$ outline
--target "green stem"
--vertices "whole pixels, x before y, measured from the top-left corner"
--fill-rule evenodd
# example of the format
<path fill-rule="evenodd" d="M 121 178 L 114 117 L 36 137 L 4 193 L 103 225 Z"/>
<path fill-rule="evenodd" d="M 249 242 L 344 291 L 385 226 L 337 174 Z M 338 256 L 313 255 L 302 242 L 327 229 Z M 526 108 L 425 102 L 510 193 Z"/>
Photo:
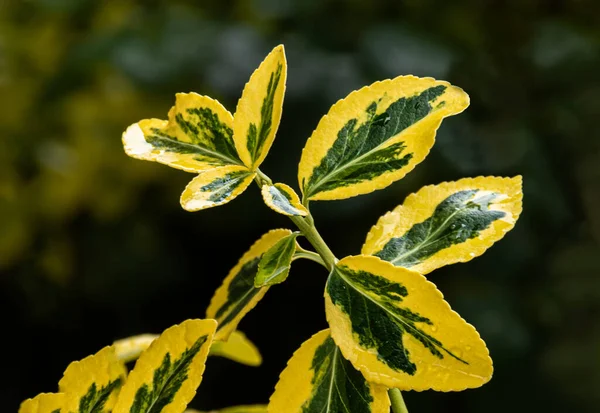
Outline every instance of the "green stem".
<path fill-rule="evenodd" d="M 290 218 L 300 230 L 304 236 L 311 244 L 315 248 L 316 252 L 320 255 L 327 269 L 331 272 L 337 261 L 337 259 L 327 245 L 318 232 L 314 224 L 314 220 L 310 214 L 306 217 L 298 216 L 290 216 Z M 258 185 L 261 186 L 265 184 L 272 185 L 272 181 L 268 176 L 258 169 L 257 168 L 256 173 L 257 174 L 255 179 Z"/>
<path fill-rule="evenodd" d="M 337 262 L 337 259 L 329 248 L 316 229 L 312 221 L 300 216 L 290 216 L 290 218 L 299 229 L 305 237 L 311 244 L 315 248 L 316 252 L 320 255 L 328 270 L 331 271 Z"/>
<path fill-rule="evenodd" d="M 256 171 L 256 175 L 255 180 L 259 186 L 260 187 L 265 184 L 270 185 L 272 185 L 272 181 L 268 176 L 258 169 Z"/>
<path fill-rule="evenodd" d="M 297 259 L 307 259 L 315 262 L 318 263 L 327 268 L 327 266 L 319 254 L 313 252 L 311 251 L 303 250 L 301 251 L 297 251 L 294 255 L 292 259 L 292 261 L 296 260 Z"/>
<path fill-rule="evenodd" d="M 388 392 L 390 399 L 393 413 L 408 413 L 408 411 L 400 390 L 396 388 L 388 389 Z"/>

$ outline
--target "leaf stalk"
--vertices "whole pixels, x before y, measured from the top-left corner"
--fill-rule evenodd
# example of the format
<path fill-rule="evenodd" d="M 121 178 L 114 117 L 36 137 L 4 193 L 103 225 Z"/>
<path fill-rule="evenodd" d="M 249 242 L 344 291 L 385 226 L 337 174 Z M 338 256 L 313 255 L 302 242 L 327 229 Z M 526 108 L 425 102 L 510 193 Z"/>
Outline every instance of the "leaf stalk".
<path fill-rule="evenodd" d="M 309 220 L 303 217 L 297 216 L 290 216 L 290 218 L 299 229 L 305 237 L 315 249 L 322 259 L 326 267 L 330 272 L 333 268 L 338 260 L 318 232 L 314 224 L 313 219 Z"/>
<path fill-rule="evenodd" d="M 408 411 L 402 395 L 399 389 L 393 388 L 388 390 L 388 394 L 390 398 L 391 404 L 392 409 L 393 413 L 408 413 Z"/>
<path fill-rule="evenodd" d="M 292 259 L 292 261 L 296 260 L 297 259 L 307 259 L 315 262 L 318 263 L 324 267 L 327 268 L 327 266 L 323 260 L 320 255 L 314 252 L 302 249 L 297 249 L 297 251 L 294 255 Z"/>

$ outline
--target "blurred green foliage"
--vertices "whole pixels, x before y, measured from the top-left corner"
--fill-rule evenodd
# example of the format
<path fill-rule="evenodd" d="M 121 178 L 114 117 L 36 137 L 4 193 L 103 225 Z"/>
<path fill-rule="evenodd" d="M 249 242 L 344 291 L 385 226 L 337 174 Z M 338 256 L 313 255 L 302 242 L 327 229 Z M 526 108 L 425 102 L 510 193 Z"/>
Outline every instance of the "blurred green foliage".
<path fill-rule="evenodd" d="M 368 228 L 385 212 L 423 185 L 480 174 L 525 176 L 525 211 L 515 230 L 483 257 L 468 264 L 444 268 L 431 275 L 453 306 L 483 334 L 495 361 L 496 377 L 484 388 L 458 394 L 410 393 L 405 398 L 415 412 L 596 411 L 600 398 L 600 129 L 596 126 L 600 110 L 600 3 L 594 0 L 420 1 L 293 0 L 179 1 L 2 0 L 0 12 L 0 306 L 10 358 L 3 366 L 2 401 L 13 412 L 21 399 L 52 389 L 67 362 L 90 354 L 118 337 L 161 330 L 188 317 L 201 317 L 213 291 L 246 248 L 267 229 L 291 224 L 263 207 L 258 191 L 250 191 L 225 207 L 196 214 L 184 213 L 177 202 L 188 176 L 183 173 L 125 157 L 119 137 L 127 125 L 147 117 L 165 117 L 177 91 L 194 91 L 220 99 L 232 111 L 249 75 L 270 48 L 284 42 L 290 67 L 283 119 L 277 140 L 263 169 L 279 181 L 295 183 L 296 165 L 305 140 L 332 103 L 352 90 L 380 79 L 408 73 L 441 78 L 463 87 L 471 96 L 471 107 L 462 115 L 445 122 L 431 156 L 404 180 L 383 191 L 346 201 L 314 203 L 319 228 L 338 256 L 358 252 Z M 285 363 L 299 344 L 324 325 L 322 301 L 323 276 L 311 263 L 298 263 L 286 284 L 276 287 L 241 326 L 265 353 L 265 366 L 257 371 L 212 359 L 195 407 L 207 408 L 266 401 Z M 296 324 L 289 327 L 271 314 L 286 307 Z M 315 304 L 307 315 L 299 316 L 295 309 L 309 297 Z M 284 333 L 277 341 L 262 333 L 274 327 Z"/>

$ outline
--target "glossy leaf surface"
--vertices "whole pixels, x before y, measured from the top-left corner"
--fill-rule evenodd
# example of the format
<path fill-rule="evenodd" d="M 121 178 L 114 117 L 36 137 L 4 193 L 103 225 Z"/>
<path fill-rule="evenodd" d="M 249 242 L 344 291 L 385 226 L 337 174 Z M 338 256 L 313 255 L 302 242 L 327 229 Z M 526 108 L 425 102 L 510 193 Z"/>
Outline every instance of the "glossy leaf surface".
<path fill-rule="evenodd" d="M 191 181 L 186 187 L 181 196 L 180 202 L 184 209 L 191 212 L 221 205 L 230 201 L 242 193 L 252 182 L 254 178 L 254 174 L 242 166 L 224 166 L 207 171 L 200 174 Z"/>
<path fill-rule="evenodd" d="M 352 93 L 332 106 L 328 114 L 323 117 L 304 148 L 299 166 L 299 184 L 306 199 L 321 200 L 344 199 L 383 188 L 402 178 L 426 157 L 434 143 L 436 131 L 444 118 L 462 112 L 469 104 L 468 95 L 459 88 L 435 79 L 410 76 L 401 76 L 396 78 L 377 82 Z"/>
<path fill-rule="evenodd" d="M 280 379 L 270 400 L 268 408 L 268 413 L 388 413 L 390 404 L 385 387 L 368 382 L 342 355 L 339 349 L 331 337 L 329 330 L 323 330 L 306 341 L 294 354 L 281 374 Z"/>
<path fill-rule="evenodd" d="M 407 197 L 404 203 L 381 217 L 369 233 L 362 250 L 363 254 L 375 255 L 395 265 L 413 269 L 424 274 L 442 266 L 459 262 L 466 262 L 481 254 L 513 228 L 522 210 L 522 182 L 520 176 L 513 178 L 484 177 L 468 178 L 426 187 Z"/>
<path fill-rule="evenodd" d="M 175 105 L 169 111 L 168 120 L 146 119 L 130 126 L 123 135 L 123 143 L 125 151 L 129 156 L 143 160 L 154 161 L 189 172 L 202 172 L 219 166 L 230 165 L 242 165 L 236 151 L 233 139 L 233 117 L 219 102 L 208 97 L 193 93 L 177 93 Z"/>
<path fill-rule="evenodd" d="M 193 398 L 202 379 L 206 361 L 216 327 L 216 322 L 212 320 L 188 320 L 166 330 L 142 353 L 118 397 L 113 413 L 182 413 Z"/>
<path fill-rule="evenodd" d="M 332 336 L 344 355 L 365 377 L 368 381 L 403 390 L 425 390 L 454 391 L 481 386 L 491 378 L 493 367 L 487 348 L 475 329 L 452 310 L 434 284 L 428 281 L 419 273 L 393 265 L 376 257 L 368 256 L 354 256 L 341 259 L 328 278 L 325 295 L 327 317 Z"/>
<path fill-rule="evenodd" d="M 287 66 L 283 44 L 279 45 L 273 49 L 252 75 L 245 87 L 238 103 L 234 119 L 234 138 L 236 147 L 241 159 L 247 167 L 254 170 L 260 165 L 265 158 L 275 138 L 281 117 L 287 72 Z"/>
<path fill-rule="evenodd" d="M 272 185 L 263 185 L 261 192 L 264 200 L 265 204 L 278 213 L 289 216 L 304 216 L 308 215 L 308 211 L 305 206 L 301 203 L 299 196 L 294 192 L 292 188 L 287 185 L 279 183 Z"/>

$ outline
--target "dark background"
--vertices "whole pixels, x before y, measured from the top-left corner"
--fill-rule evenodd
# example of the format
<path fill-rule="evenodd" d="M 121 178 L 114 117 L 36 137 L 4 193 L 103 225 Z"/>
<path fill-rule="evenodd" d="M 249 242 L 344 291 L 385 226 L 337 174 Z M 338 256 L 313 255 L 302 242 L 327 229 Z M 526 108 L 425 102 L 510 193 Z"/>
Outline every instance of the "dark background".
<path fill-rule="evenodd" d="M 477 327 L 490 349 L 495 365 L 494 379 L 482 388 L 458 393 L 406 393 L 410 412 L 596 412 L 600 401 L 600 213 L 600 111 L 600 2 L 592 0 L 433 1 L 317 0 L 158 1 L 0 0 L 0 312 L 4 352 L 0 391 L 1 411 L 15 412 L 20 401 L 43 391 L 53 391 L 67 363 L 93 353 L 117 338 L 147 332 L 157 333 L 188 318 L 202 317 L 214 290 L 249 245 L 267 230 L 292 224 L 264 206 L 255 186 L 227 206 L 191 214 L 179 208 L 179 194 L 193 175 L 124 156 L 120 135 L 128 125 L 146 117 L 165 118 L 177 92 L 194 91 L 217 98 L 232 112 L 250 74 L 275 44 L 285 43 L 289 67 L 283 118 L 276 141 L 262 169 L 274 179 L 296 186 L 296 169 L 303 144 L 329 106 L 353 90 L 377 80 L 405 74 L 442 78 L 464 88 L 471 95 L 471 106 L 464 114 L 444 121 L 431 155 L 410 175 L 385 190 L 344 201 L 312 203 L 317 226 L 338 257 L 358 253 L 365 236 L 378 217 L 424 185 L 478 175 L 524 176 L 524 212 L 515 229 L 483 256 L 471 262 L 441 269 L 429 275 L 460 314 Z M 267 401 L 287 360 L 303 341 L 325 325 L 322 294 L 326 273 L 313 262 L 297 262 L 287 283 L 273 288 L 240 326 L 264 353 L 264 366 L 255 369 L 212 358 L 193 407 L 204 409 Z"/>

